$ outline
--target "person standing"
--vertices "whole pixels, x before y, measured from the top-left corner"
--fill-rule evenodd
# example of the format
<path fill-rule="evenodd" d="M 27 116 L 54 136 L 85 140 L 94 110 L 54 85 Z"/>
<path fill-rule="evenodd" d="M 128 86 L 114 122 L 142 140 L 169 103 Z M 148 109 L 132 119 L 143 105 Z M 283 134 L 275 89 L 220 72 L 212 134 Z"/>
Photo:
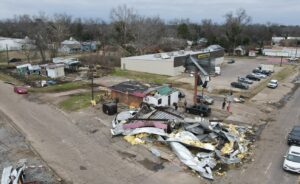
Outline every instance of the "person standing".
<path fill-rule="evenodd" d="M 225 98 L 222 104 L 222 108 L 224 111 L 226 104 Z"/>

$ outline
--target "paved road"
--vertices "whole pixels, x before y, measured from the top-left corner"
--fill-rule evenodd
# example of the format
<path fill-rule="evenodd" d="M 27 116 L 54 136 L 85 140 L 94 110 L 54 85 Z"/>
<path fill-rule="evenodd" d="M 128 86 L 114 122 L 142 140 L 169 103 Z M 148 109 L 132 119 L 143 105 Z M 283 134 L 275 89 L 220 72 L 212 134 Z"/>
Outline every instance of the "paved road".
<path fill-rule="evenodd" d="M 292 97 L 289 101 L 278 113 L 275 121 L 268 124 L 265 128 L 260 137 L 260 140 L 258 140 L 254 158 L 254 161 L 238 171 L 229 172 L 228 177 L 222 178 L 222 183 L 236 183 L 251 184 L 255 183 L 268 184 L 294 184 L 299 183 L 298 176 L 299 175 L 288 173 L 282 170 L 283 155 L 285 154 L 288 148 L 286 142 L 286 138 L 288 133 L 293 126 L 297 124 L 300 125 L 300 88 L 297 89 Z"/>
<path fill-rule="evenodd" d="M 32 145 L 45 161 L 63 178 L 77 184 L 97 184 L 101 183 L 110 184 L 119 184 L 128 183 L 132 184 L 149 183 L 153 184 L 166 183 L 174 184 L 175 183 L 199 183 L 200 179 L 182 171 L 162 170 L 157 172 L 147 169 L 142 165 L 123 158 L 114 150 L 109 145 L 109 140 L 103 140 L 103 146 L 86 135 L 64 114 L 52 107 L 46 104 L 39 104 L 34 102 L 30 102 L 21 95 L 14 94 L 11 86 L 0 81 L 0 110 L 6 114 L 25 135 Z"/>

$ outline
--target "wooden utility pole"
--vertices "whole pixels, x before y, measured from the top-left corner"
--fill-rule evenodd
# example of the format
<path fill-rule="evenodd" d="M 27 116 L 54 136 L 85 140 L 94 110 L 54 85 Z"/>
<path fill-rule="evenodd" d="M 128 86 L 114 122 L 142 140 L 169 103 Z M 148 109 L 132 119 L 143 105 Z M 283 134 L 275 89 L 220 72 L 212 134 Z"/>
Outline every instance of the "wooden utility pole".
<path fill-rule="evenodd" d="M 197 102 L 197 96 L 198 90 L 199 76 L 199 71 L 197 70 L 196 69 L 195 76 L 194 91 L 194 98 L 193 99 L 195 105 Z"/>
<path fill-rule="evenodd" d="M 93 89 L 94 85 L 93 74 L 93 69 L 91 69 L 91 92 L 92 102 L 94 99 L 94 87 Z"/>
<path fill-rule="evenodd" d="M 280 68 L 282 66 L 283 58 L 283 56 L 281 56 Z"/>
<path fill-rule="evenodd" d="M 9 56 L 8 49 L 8 45 L 6 43 L 6 54 L 7 60 L 7 64 L 9 64 Z"/>

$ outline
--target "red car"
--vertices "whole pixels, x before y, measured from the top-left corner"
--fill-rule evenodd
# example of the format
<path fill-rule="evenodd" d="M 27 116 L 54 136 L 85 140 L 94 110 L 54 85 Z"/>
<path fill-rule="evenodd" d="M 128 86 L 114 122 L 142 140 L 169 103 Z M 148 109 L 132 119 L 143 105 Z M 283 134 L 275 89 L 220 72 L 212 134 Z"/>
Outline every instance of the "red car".
<path fill-rule="evenodd" d="M 21 86 L 15 86 L 14 88 L 14 92 L 20 94 L 27 94 L 28 92 L 28 91 L 25 87 Z"/>

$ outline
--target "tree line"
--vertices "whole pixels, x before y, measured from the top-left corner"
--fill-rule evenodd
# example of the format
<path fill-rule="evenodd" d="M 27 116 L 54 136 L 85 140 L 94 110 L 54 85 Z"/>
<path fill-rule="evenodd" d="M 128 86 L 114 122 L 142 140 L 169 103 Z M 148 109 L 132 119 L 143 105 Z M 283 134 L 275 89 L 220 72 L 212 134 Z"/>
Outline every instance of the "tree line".
<path fill-rule="evenodd" d="M 41 12 L 39 15 L 18 15 L 13 18 L 0 20 L 0 36 L 6 37 L 21 38 L 28 36 L 30 39 L 35 40 L 35 44 L 43 60 L 45 60 L 45 50 L 50 50 L 51 56 L 55 56 L 62 41 L 71 37 L 81 41 L 93 40 L 101 43 L 100 48 L 104 49 L 108 45 L 118 45 L 122 47 L 132 54 L 141 54 L 153 52 L 183 49 L 186 47 L 186 40 L 190 40 L 195 42 L 204 37 L 207 45 L 214 44 L 218 44 L 225 48 L 228 53 L 232 53 L 235 47 L 239 45 L 243 45 L 252 48 L 262 47 L 270 44 L 272 36 L 300 36 L 300 30 L 299 26 L 280 25 L 275 23 L 257 24 L 251 22 L 251 18 L 244 9 L 239 9 L 233 12 L 229 12 L 225 15 L 223 23 L 217 23 L 210 19 L 199 20 L 200 23 L 191 22 L 187 19 L 181 20 L 177 19 L 167 22 L 162 19 L 158 16 L 152 17 L 148 17 L 141 15 L 135 10 L 124 5 L 122 5 L 112 9 L 110 13 L 110 21 L 105 21 L 100 18 L 93 18 L 89 19 L 75 18 L 66 14 L 55 14 L 52 16 L 47 16 Z"/>

